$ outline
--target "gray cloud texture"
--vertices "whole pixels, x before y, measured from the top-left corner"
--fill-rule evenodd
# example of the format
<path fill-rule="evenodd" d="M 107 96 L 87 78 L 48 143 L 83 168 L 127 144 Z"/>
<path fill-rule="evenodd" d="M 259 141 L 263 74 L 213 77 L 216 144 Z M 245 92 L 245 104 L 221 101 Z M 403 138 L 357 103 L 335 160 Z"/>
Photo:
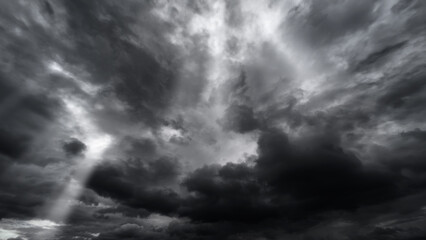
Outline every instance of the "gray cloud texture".
<path fill-rule="evenodd" d="M 0 1 L 0 235 L 0 239 L 258 239 L 424 239 L 426 173 L 425 154 L 426 2 L 419 0 L 386 0 L 227 1 L 128 1 L 39 0 L 35 1 Z"/>

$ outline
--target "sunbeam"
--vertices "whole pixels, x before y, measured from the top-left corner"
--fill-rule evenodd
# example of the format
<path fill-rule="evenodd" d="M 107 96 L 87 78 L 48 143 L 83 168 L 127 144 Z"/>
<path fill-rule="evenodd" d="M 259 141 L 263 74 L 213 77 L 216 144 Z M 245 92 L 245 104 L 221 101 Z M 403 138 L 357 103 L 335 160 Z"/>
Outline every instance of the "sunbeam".
<path fill-rule="evenodd" d="M 80 195 L 85 186 L 85 184 L 93 169 L 96 165 L 102 161 L 103 154 L 112 142 L 112 137 L 109 135 L 100 131 L 98 127 L 91 121 L 90 114 L 86 109 L 86 105 L 80 100 L 73 99 L 72 97 L 65 97 L 63 101 L 72 119 L 74 127 L 78 128 L 78 137 L 87 143 L 87 151 L 84 156 L 80 156 L 75 159 L 77 163 L 73 174 L 63 191 L 48 209 L 45 218 L 58 223 L 64 224 L 73 208 L 73 205 Z M 59 229 L 56 226 L 51 228 L 45 229 L 36 235 L 36 240 L 52 239 Z"/>

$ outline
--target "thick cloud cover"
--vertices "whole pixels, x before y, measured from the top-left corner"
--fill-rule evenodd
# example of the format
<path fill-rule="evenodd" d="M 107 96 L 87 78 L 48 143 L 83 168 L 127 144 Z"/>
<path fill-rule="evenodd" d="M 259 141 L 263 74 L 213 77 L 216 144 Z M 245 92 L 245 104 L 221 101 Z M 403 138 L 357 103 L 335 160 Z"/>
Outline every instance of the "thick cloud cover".
<path fill-rule="evenodd" d="M 425 153 L 426 3 L 420 0 L 388 0 L 204 1 L 24 0 L 25 1 L 0 1 L 0 239 L 287 239 L 422 239 L 426 237 L 426 174 Z"/>

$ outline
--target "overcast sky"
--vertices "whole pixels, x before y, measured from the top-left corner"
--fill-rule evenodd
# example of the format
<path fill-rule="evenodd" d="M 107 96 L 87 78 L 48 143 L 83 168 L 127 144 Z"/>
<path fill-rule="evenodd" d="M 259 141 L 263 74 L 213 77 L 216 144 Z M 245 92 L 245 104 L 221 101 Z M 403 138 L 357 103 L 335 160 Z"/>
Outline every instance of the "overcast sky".
<path fill-rule="evenodd" d="M 84 240 L 131 239 L 158 240 L 316 240 L 369 239 L 417 240 L 426 238 L 426 2 L 421 0 L 231 0 L 227 1 L 193 0 L 113 0 L 0 0 L 0 240 L 80 239 Z"/>

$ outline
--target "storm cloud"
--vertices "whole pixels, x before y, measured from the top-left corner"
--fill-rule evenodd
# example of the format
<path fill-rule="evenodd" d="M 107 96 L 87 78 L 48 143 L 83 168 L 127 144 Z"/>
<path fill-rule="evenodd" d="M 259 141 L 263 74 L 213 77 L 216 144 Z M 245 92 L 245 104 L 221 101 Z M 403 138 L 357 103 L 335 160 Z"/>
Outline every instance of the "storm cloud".
<path fill-rule="evenodd" d="M 426 4 L 419 0 L 381 0 L 214 1 L 64 0 L 0 1 L 0 239 L 249 239 L 425 239 L 426 164 L 424 160 L 426 135 L 426 80 Z"/>

